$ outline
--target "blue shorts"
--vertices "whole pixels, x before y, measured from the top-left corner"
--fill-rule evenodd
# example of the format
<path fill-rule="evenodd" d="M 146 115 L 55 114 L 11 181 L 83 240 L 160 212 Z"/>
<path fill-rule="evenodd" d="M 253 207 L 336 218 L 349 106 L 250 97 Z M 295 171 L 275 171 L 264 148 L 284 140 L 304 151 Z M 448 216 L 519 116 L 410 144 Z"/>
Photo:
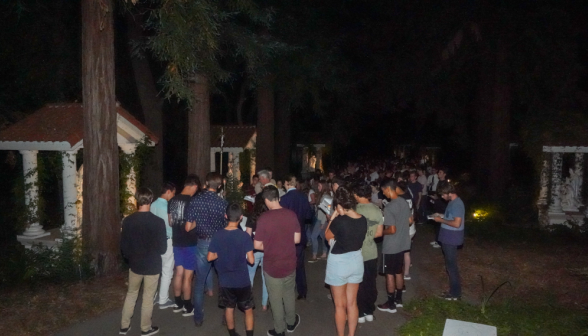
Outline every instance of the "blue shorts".
<path fill-rule="evenodd" d="M 332 286 L 341 286 L 350 283 L 358 284 L 363 281 L 364 265 L 361 250 L 357 251 L 341 254 L 336 254 L 330 253 L 328 257 L 325 282 L 326 283 Z"/>
<path fill-rule="evenodd" d="M 197 246 L 190 246 L 188 247 L 173 247 L 174 257 L 175 266 L 182 266 L 184 269 L 194 271 L 196 264 L 196 256 Z"/>

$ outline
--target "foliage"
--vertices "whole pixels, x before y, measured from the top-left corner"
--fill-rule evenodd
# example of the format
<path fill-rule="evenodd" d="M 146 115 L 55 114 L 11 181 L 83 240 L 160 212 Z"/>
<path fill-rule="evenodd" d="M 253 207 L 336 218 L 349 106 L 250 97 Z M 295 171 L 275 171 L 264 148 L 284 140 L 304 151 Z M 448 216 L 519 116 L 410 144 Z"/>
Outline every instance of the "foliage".
<path fill-rule="evenodd" d="M 412 301 L 405 305 L 405 311 L 413 317 L 408 322 L 400 328 L 400 334 L 404 336 L 442 335 L 446 318 L 496 326 L 498 330 L 498 335 L 576 335 L 583 336 L 588 335 L 588 319 L 584 312 L 551 305 L 522 305 L 515 302 L 506 302 L 492 305 L 487 307 L 486 314 L 482 314 L 479 307 L 462 301 L 448 301 L 435 298 L 425 298 Z"/>
<path fill-rule="evenodd" d="M 90 261 L 87 256 L 82 253 L 81 242 L 81 238 L 73 236 L 65 239 L 53 247 L 48 247 L 41 244 L 36 244 L 30 249 L 26 249 L 18 243 L 6 249 L 5 260 L 0 268 L 0 283 L 6 286 L 23 284 L 33 285 L 50 282 L 53 283 L 60 283 L 84 280 L 91 278 L 93 275 Z"/>
<path fill-rule="evenodd" d="M 508 284 L 512 287 L 511 283 L 509 281 L 505 281 L 500 284 L 489 294 L 486 291 L 484 280 L 481 274 L 480 276 L 479 274 L 481 283 L 482 290 L 481 307 L 480 311 L 484 316 L 486 313 L 486 309 L 491 299 L 498 290 L 505 285 Z"/>
<path fill-rule="evenodd" d="M 250 184 L 250 177 L 252 174 L 251 170 L 252 166 L 251 167 L 252 162 L 255 162 L 255 149 L 245 149 L 243 152 L 239 153 L 239 166 L 241 173 L 241 182 L 246 185 Z"/>
<path fill-rule="evenodd" d="M 244 197 L 245 195 L 240 186 L 244 184 L 236 178 L 232 173 L 227 175 L 225 189 L 226 187 L 226 198 L 227 202 L 232 203 L 236 203 L 240 204 L 242 209 L 245 210 L 245 204 Z"/>
<path fill-rule="evenodd" d="M 127 183 L 131 171 L 134 171 L 134 182 L 139 189 L 143 170 L 151 157 L 154 150 L 150 145 L 151 141 L 146 135 L 137 145 L 134 152 L 131 154 L 127 154 L 120 150 L 119 155 L 119 175 L 120 183 L 119 187 L 121 216 L 126 216 L 136 211 L 136 204 L 128 202 L 136 195 L 132 195 L 127 189 Z"/>

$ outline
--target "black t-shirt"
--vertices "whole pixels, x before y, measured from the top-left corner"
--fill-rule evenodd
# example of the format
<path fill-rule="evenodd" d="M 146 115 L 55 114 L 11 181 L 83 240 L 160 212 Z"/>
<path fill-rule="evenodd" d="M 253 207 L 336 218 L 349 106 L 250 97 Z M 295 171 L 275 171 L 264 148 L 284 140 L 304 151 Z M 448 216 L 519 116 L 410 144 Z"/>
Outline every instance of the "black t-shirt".
<path fill-rule="evenodd" d="M 363 244 L 367 231 L 367 220 L 363 216 L 357 219 L 345 215 L 336 217 L 332 222 L 330 226 L 330 230 L 334 234 L 336 242 L 331 251 L 334 254 L 342 254 L 360 250 Z"/>
<path fill-rule="evenodd" d="M 186 221 L 185 212 L 191 199 L 191 196 L 187 195 L 178 194 L 168 202 L 168 214 L 170 214 L 170 224 L 173 232 L 172 241 L 174 247 L 181 247 L 196 246 L 198 238 L 196 234 L 195 235 L 196 230 L 192 230 L 191 232 L 186 232 L 185 227 Z"/>
<path fill-rule="evenodd" d="M 162 263 L 161 255 L 165 253 L 167 248 L 167 241 L 165 223 L 161 218 L 149 212 L 135 212 L 124 219 L 122 224 L 121 243 L 121 250 L 124 257 L 128 259 L 130 268 L 134 273 L 142 275 L 155 275 L 161 273 Z"/>
<path fill-rule="evenodd" d="M 409 192 L 405 192 L 404 194 L 400 195 L 399 196 L 407 201 L 412 212 L 413 208 L 413 200 Z"/>
<path fill-rule="evenodd" d="M 387 200 L 385 201 L 390 202 L 391 200 L 391 199 L 387 197 L 382 193 L 384 192 L 380 190 L 378 193 L 378 198 L 383 200 Z"/>

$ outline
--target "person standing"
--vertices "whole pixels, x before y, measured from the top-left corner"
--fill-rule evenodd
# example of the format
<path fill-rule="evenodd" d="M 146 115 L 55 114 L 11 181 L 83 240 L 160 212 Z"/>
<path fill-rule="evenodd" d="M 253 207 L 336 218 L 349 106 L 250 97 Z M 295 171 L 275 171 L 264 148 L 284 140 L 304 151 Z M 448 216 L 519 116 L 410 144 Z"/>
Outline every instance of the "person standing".
<path fill-rule="evenodd" d="M 194 271 L 196 264 L 196 251 L 197 237 L 195 234 L 186 232 L 185 228 L 186 222 L 185 218 L 187 208 L 192 196 L 200 189 L 200 180 L 197 175 L 191 174 L 186 177 L 182 192 L 169 200 L 168 205 L 169 224 L 172 228 L 172 241 L 174 254 L 175 272 L 173 282 L 175 301 L 174 313 L 181 313 L 185 316 L 193 316 L 193 305 L 191 299 L 192 282 Z"/>
<path fill-rule="evenodd" d="M 138 211 L 128 216 L 123 220 L 121 236 L 121 253 L 129 262 L 129 271 L 128 288 L 122 312 L 121 327 L 118 334 L 126 335 L 130 329 L 130 325 L 139 291 L 143 282 L 143 294 L 141 312 L 141 336 L 148 336 L 159 333 L 159 328 L 152 325 L 153 298 L 157 289 L 159 277 L 162 267 L 162 256 L 166 251 L 167 247 L 166 240 L 166 230 L 164 220 L 150 212 L 150 206 L 153 199 L 153 192 L 147 188 L 140 188 L 137 192 L 135 197 L 137 201 Z"/>
<path fill-rule="evenodd" d="M 438 192 L 444 200 L 449 202 L 442 218 L 438 215 L 433 218 L 436 222 L 441 223 L 441 226 L 438 239 L 441 245 L 445 260 L 446 268 L 449 277 L 450 291 L 446 293 L 441 294 L 441 297 L 447 300 L 457 300 L 461 298 L 461 285 L 459 271 L 457 261 L 457 252 L 458 246 L 463 245 L 464 239 L 465 215 L 465 206 L 463 202 L 456 192 L 454 185 L 448 183 L 439 188 Z"/>
<path fill-rule="evenodd" d="M 364 271 L 363 258 L 361 249 L 367 232 L 367 219 L 355 211 L 357 203 L 351 192 L 345 187 L 339 187 L 335 195 L 336 210 L 332 216 L 325 235 L 331 246 L 331 250 L 328 257 L 325 281 L 330 287 L 335 306 L 335 322 L 338 336 L 344 336 L 346 322 L 348 325 L 349 335 L 354 336 L 358 322 L 358 310 L 357 299 L 359 284 L 363 281 Z"/>
<path fill-rule="evenodd" d="M 243 219 L 242 210 L 239 204 L 233 203 L 226 208 L 227 227 L 216 232 L 211 239 L 207 256 L 209 262 L 215 261 L 215 267 L 218 273 L 219 287 L 218 306 L 225 309 L 225 316 L 229 336 L 238 336 L 235 331 L 234 310 L 236 306 L 245 313 L 246 336 L 253 336 L 254 318 L 253 314 L 254 302 L 252 292 L 252 286 L 248 274 L 248 264 L 254 263 L 253 244 L 250 236 L 239 228 L 239 223 Z"/>
<path fill-rule="evenodd" d="M 196 195 L 190 202 L 187 209 L 186 219 L 187 223 L 185 228 L 187 232 L 194 231 L 198 238 L 196 253 L 196 279 L 193 292 L 194 302 L 194 320 L 196 328 L 202 326 L 204 317 L 203 307 L 204 291 L 207 279 L 211 274 L 212 265 L 207 259 L 209 247 L 212 236 L 226 226 L 226 219 L 225 217 L 227 202 L 217 194 L 219 189 L 222 184 L 222 179 L 221 175 L 215 172 L 209 172 L 206 177 L 206 189 Z"/>
<path fill-rule="evenodd" d="M 254 262 L 248 267 L 251 286 L 253 286 L 254 282 L 255 274 L 258 268 L 261 267 L 262 287 L 262 310 L 265 311 L 267 310 L 268 298 L 268 294 L 263 267 L 264 251 L 254 250 Z M 253 242 L 257 226 L 257 221 L 261 214 L 268 211 L 261 194 L 256 195 L 252 215 L 247 219 L 246 226 L 246 231 L 251 237 Z"/>
<path fill-rule="evenodd" d="M 373 313 L 375 310 L 375 304 L 378 294 L 376 285 L 377 273 L 377 246 L 374 239 L 383 236 L 383 222 L 382 213 L 378 206 L 370 202 L 370 198 L 372 193 L 371 185 L 367 183 L 361 183 L 354 189 L 354 196 L 357 202 L 356 212 L 366 218 L 367 222 L 367 232 L 361 248 L 364 268 L 363 280 L 360 284 L 357 296 L 357 301 L 359 313 L 358 323 L 373 322 Z"/>
<path fill-rule="evenodd" d="M 163 219 L 165 224 L 167 241 L 167 246 L 166 253 L 161 256 L 162 260 L 162 265 L 160 286 L 159 293 L 159 309 L 165 309 L 171 307 L 175 307 L 176 305 L 169 297 L 169 292 L 171 281 L 173 276 L 174 262 L 174 258 L 172 240 L 173 232 L 172 228 L 169 224 L 168 205 L 169 200 L 175 196 L 176 187 L 172 182 L 168 182 L 163 185 L 161 192 L 161 196 L 151 204 L 150 211 L 157 216 Z"/>
<path fill-rule="evenodd" d="M 388 297 L 386 302 L 377 306 L 380 311 L 392 313 L 396 313 L 396 307 L 403 307 L 402 294 L 404 283 L 403 275 L 404 257 L 404 252 L 410 249 L 410 240 L 409 231 L 411 212 L 409 205 L 403 198 L 399 197 L 396 191 L 397 183 L 393 180 L 385 182 L 382 186 L 382 191 L 391 200 L 384 209 L 384 229 L 383 233 L 384 237 L 382 250 L 383 256 L 383 272 L 386 276 L 386 286 Z"/>
<path fill-rule="evenodd" d="M 297 216 L 301 231 L 301 239 L 300 243 L 296 245 L 297 267 L 296 268 L 296 287 L 298 294 L 297 300 L 302 300 L 306 299 L 307 293 L 307 285 L 305 267 L 305 249 L 307 241 L 307 237 L 305 227 L 306 222 L 311 220 L 314 214 L 306 195 L 296 189 L 297 181 L 296 177 L 293 175 L 287 175 L 285 179 L 285 185 L 287 189 L 287 193 L 281 198 L 280 203 L 281 207 L 292 210 Z"/>
<path fill-rule="evenodd" d="M 274 328 L 267 332 L 267 336 L 284 336 L 286 332 L 294 332 L 300 323 L 300 317 L 295 311 L 295 282 L 297 261 L 296 256 L 296 244 L 301 243 L 301 229 L 296 214 L 292 211 L 281 206 L 279 200 L 279 194 L 277 188 L 273 186 L 266 186 L 262 192 L 262 199 L 269 210 L 259 217 L 254 242 L 254 248 L 264 252 L 264 271 L 274 323 Z"/>

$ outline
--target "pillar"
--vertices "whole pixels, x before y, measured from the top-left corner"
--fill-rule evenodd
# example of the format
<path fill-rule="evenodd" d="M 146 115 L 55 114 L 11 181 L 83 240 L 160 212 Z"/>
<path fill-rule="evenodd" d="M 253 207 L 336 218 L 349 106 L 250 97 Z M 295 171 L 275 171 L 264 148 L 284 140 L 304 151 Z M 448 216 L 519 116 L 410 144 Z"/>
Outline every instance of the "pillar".
<path fill-rule="evenodd" d="M 62 173 L 64 209 L 64 224 L 61 231 L 66 234 L 76 234 L 77 224 L 77 210 L 76 203 L 78 199 L 76 159 L 76 151 L 62 151 L 62 156 L 63 168 Z"/>
<path fill-rule="evenodd" d="M 545 153 L 543 153 L 543 159 L 542 166 L 540 174 L 540 190 L 539 197 L 537 203 L 539 205 L 547 205 L 547 200 L 549 184 L 549 161 Z"/>
<path fill-rule="evenodd" d="M 28 226 L 19 238 L 33 239 L 49 235 L 50 233 L 45 231 L 39 223 L 38 208 L 38 183 L 37 160 L 37 150 L 21 150 L 20 152 L 23 157 L 23 170 L 25 186 L 25 204 L 28 212 L 27 221 Z"/>
<path fill-rule="evenodd" d="M 574 171 L 575 173 L 579 178 L 579 182 L 580 182 L 577 186 L 576 194 L 577 200 L 580 203 L 579 206 L 583 205 L 584 200 L 583 199 L 583 193 L 582 195 L 583 187 L 583 180 L 584 172 L 583 174 L 584 162 L 584 153 L 576 153 L 575 156 L 575 167 Z"/>
<path fill-rule="evenodd" d="M 123 212 L 127 215 L 134 211 L 136 208 L 136 200 L 134 195 L 136 194 L 136 174 L 132 166 L 127 176 L 126 183 L 126 192 L 129 196 L 126 203 L 127 210 Z M 119 145 L 124 153 L 128 155 L 134 155 L 136 148 L 136 144 L 123 144 Z"/>
<path fill-rule="evenodd" d="M 549 213 L 563 213 L 561 205 L 561 199 L 560 197 L 562 181 L 562 153 L 556 153 L 552 153 L 551 182 L 551 196 L 549 208 Z"/>
<path fill-rule="evenodd" d="M 210 171 L 212 172 L 216 171 L 216 164 L 215 155 L 215 151 L 216 150 L 212 149 L 210 151 Z"/>

